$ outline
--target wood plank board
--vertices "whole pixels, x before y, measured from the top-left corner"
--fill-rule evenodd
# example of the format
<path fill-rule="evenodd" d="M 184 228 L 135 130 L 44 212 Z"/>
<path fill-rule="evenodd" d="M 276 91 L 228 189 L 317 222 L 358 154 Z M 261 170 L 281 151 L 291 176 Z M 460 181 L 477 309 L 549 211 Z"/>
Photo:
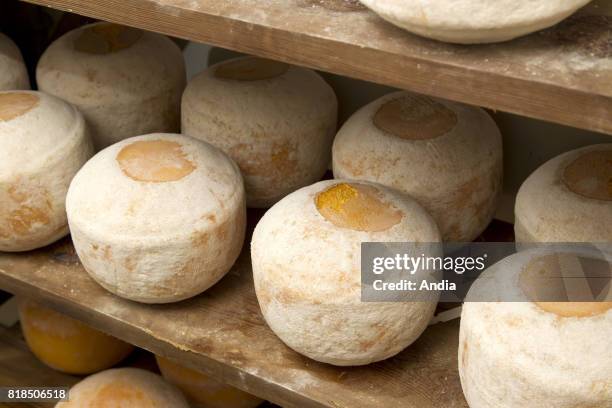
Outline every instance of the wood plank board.
<path fill-rule="evenodd" d="M 461 390 L 457 369 L 458 320 L 431 326 L 417 342 L 394 358 L 365 367 L 335 367 L 310 360 L 287 348 L 268 328 L 261 315 L 254 291 L 248 250 L 244 251 L 236 264 L 222 281 L 198 297 L 175 304 L 161 305 L 144 305 L 118 298 L 98 286 L 84 271 L 69 240 L 65 239 L 50 247 L 29 253 L 17 254 L 0 253 L 0 287 L 13 293 L 36 298 L 63 312 L 117 337 L 151 351 L 177 360 L 188 366 L 208 373 L 221 380 L 285 407 L 324 407 L 343 408 L 374 407 L 429 408 L 468 408 Z"/>
<path fill-rule="evenodd" d="M 596 1 L 565 22 L 554 28 L 503 44 L 468 46 L 446 44 L 417 37 L 384 21 L 353 0 L 35 0 L 27 1 L 100 19 L 124 24 L 335 73 L 467 103 L 577 127 L 612 134 L 612 7 L 607 0 Z"/>

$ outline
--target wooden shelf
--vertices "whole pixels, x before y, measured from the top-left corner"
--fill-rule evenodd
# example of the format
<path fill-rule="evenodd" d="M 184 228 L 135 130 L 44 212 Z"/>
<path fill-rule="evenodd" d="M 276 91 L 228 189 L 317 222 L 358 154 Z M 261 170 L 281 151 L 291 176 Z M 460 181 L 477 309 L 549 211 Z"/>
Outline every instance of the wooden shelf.
<path fill-rule="evenodd" d="M 457 368 L 458 320 L 431 326 L 417 342 L 392 359 L 364 367 L 335 367 L 310 360 L 287 348 L 269 329 L 261 316 L 253 286 L 248 245 L 231 272 L 219 283 L 198 297 L 175 304 L 161 305 L 144 305 L 118 298 L 99 286 L 85 273 L 68 238 L 50 247 L 29 253 L 17 254 L 0 253 L 0 287 L 15 294 L 32 297 L 108 333 L 152 352 L 178 360 L 184 364 L 208 373 L 239 388 L 286 407 L 340 407 L 467 408 L 460 385 Z"/>
<path fill-rule="evenodd" d="M 241 0 L 221 1 L 189 0 L 26 0 L 30 2 L 105 20 L 111 21 L 314 68 L 418 92 L 577 127 L 612 134 L 612 51 L 611 42 L 612 10 L 606 0 L 596 1 L 559 26 L 508 43 L 477 46 L 451 45 L 419 38 L 389 24 L 361 6 L 356 0 Z"/>

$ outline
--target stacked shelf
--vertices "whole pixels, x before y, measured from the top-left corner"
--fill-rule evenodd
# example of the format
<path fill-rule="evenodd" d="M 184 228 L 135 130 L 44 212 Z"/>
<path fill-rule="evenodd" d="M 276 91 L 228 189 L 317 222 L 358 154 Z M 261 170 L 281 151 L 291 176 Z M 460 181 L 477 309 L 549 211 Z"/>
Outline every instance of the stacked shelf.
<path fill-rule="evenodd" d="M 559 26 L 509 43 L 481 46 L 459 46 L 424 40 L 387 24 L 353 0 L 244 0 L 222 1 L 171 0 L 27 0 L 34 3 L 110 21 L 391 86 L 581 128 L 612 134 L 612 11 L 605 1 L 596 2 Z M 237 263 L 220 283 L 196 298 L 170 305 L 144 305 L 118 298 L 101 288 L 85 273 L 68 238 L 49 247 L 28 253 L 0 254 L 0 288 L 19 295 L 33 297 L 92 326 L 152 352 L 178 360 L 241 389 L 286 407 L 347 407 L 466 408 L 457 371 L 458 320 L 435 324 L 413 345 L 392 359 L 363 367 L 334 367 L 307 359 L 287 348 L 268 328 L 261 315 L 253 287 L 248 241 Z M 487 240 L 512 240 L 510 225 L 494 222 Z M 254 225 L 260 214 L 249 213 L 249 222 Z"/>
<path fill-rule="evenodd" d="M 385 22 L 353 0 L 243 0 L 221 1 L 176 0 L 29 0 L 30 2 L 105 20 L 322 70 L 417 92 L 595 131 L 612 133 L 612 11 L 607 0 L 596 1 L 563 23 L 551 29 L 506 43 L 480 46 L 461 46 L 426 40 L 410 34 Z"/>
<path fill-rule="evenodd" d="M 155 353 L 181 361 L 185 365 L 200 370 L 239 388 L 285 407 L 347 407 L 398 406 L 409 408 L 467 408 L 457 372 L 458 320 L 432 325 L 416 343 L 392 359 L 362 367 L 337 367 L 312 361 L 296 353 L 284 345 L 267 326 L 260 312 L 253 286 L 248 243 L 232 269 L 222 281 L 204 293 L 190 300 L 168 305 L 145 305 L 119 298 L 104 290 L 89 277 L 81 265 L 69 239 L 65 239 L 49 247 L 23 254 L 0 254 L 0 287 L 18 295 L 32 297 L 114 336 Z M 494 222 L 488 234 L 501 238 L 508 237 L 508 224 Z M 251 223 L 258 218 L 251 212 Z"/>

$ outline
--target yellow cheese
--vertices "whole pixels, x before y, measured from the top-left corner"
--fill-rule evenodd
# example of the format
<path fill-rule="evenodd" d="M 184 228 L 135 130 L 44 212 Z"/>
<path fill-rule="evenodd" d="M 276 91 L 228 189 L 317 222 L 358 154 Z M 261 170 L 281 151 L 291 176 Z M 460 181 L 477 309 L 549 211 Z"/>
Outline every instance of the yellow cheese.
<path fill-rule="evenodd" d="M 30 300 L 25 300 L 20 303 L 19 309 L 22 331 L 28 345 L 33 353 L 44 363 L 54 369 L 71 374 L 88 374 L 109 368 L 123 359 L 133 350 L 132 346 L 108 335 L 91 328 L 80 322 Z"/>

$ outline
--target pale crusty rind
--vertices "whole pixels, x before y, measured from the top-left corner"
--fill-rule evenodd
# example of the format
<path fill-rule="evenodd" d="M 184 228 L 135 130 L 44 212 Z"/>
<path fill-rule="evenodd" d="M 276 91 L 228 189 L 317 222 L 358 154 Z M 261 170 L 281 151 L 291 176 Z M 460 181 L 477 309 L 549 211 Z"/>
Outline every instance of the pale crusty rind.
<path fill-rule="evenodd" d="M 605 150 L 612 151 L 612 144 L 597 144 L 570 151 L 560 155 L 548 161 L 531 174 L 522 185 L 517 195 L 515 207 L 515 233 L 517 242 L 612 242 L 612 202 L 590 198 L 572 192 L 562 180 L 564 170 L 571 163 L 585 153 Z"/>
<path fill-rule="evenodd" d="M 544 1 L 520 0 L 361 0 L 363 4 L 391 23 L 422 36 L 442 41 L 456 43 L 488 43 L 505 41 L 549 27 L 568 17 L 591 0 L 548 0 Z"/>
<path fill-rule="evenodd" d="M 84 30 L 106 23 L 95 23 L 69 32 L 52 43 L 41 57 L 37 67 L 36 76 L 38 85 L 41 90 L 57 96 L 75 105 L 84 115 L 91 129 L 97 150 L 134 135 L 156 132 L 178 132 L 180 125 L 180 100 L 186 81 L 185 63 L 181 52 L 177 45 L 163 35 L 146 32 L 131 47 L 107 54 L 91 54 L 75 50 L 75 41 Z"/>
<path fill-rule="evenodd" d="M 400 222 L 385 231 L 369 232 L 337 227 L 322 216 L 315 205 L 315 196 L 327 188 L 346 181 L 332 180 L 317 183 L 299 190 L 287 196 L 271 208 L 256 226 L 251 243 L 251 253 L 256 294 L 265 320 L 278 337 L 292 349 L 315 360 L 342 366 L 367 364 L 393 356 L 416 340 L 424 330 L 433 315 L 439 295 L 432 291 L 430 302 L 391 302 L 385 303 L 361 302 L 360 244 L 367 241 L 390 242 L 416 241 L 425 242 L 440 242 L 440 236 L 436 224 L 422 207 L 409 197 L 380 185 L 366 182 L 349 182 L 353 184 L 372 186 L 378 190 L 385 201 L 401 211 L 403 216 Z"/>
<path fill-rule="evenodd" d="M 450 242 L 470 242 L 482 233 L 492 219 L 501 195 L 503 168 L 502 139 L 498 128 L 490 116 L 482 109 L 448 101 L 430 98 L 453 112 L 457 121 L 455 126 L 445 134 L 430 139 L 414 140 L 401 138 L 380 129 L 373 124 L 373 117 L 381 106 L 394 99 L 415 96 L 407 92 L 399 91 L 382 97 L 360 109 L 340 128 L 333 145 L 333 171 L 336 178 L 367 180 L 389 186 L 410 195 L 429 211 L 438 224 L 444 240 Z"/>
<path fill-rule="evenodd" d="M 243 57 L 214 65 L 191 80 L 184 93 L 182 103 L 182 133 L 207 141 L 223 150 L 238 163 L 244 175 L 248 207 L 268 207 L 292 191 L 320 180 L 329 165 L 331 147 L 337 124 L 337 99 L 331 87 L 314 71 L 292 65 L 282 74 L 274 78 L 254 81 L 231 80 L 215 77 L 215 70 L 225 63 L 253 57 Z"/>
<path fill-rule="evenodd" d="M 31 108 L 22 114 L 9 120 L 0 120 L 0 137 L 2 148 L 0 148 L 0 251 L 26 251 L 50 244 L 68 233 L 68 226 L 65 208 L 65 200 L 69 185 L 73 177 L 93 153 L 93 146 L 83 118 L 76 108 L 56 97 L 39 92 L 29 91 L 6 91 L 0 95 L 11 94 L 30 95 L 39 100 Z"/>
<path fill-rule="evenodd" d="M 506 258 L 488 269 L 470 290 L 462 311 L 459 350 L 459 372 L 465 396 L 471 408 L 512 408 L 519 407 L 544 408 L 609 407 L 612 400 L 612 350 L 608 341 L 612 336 L 612 310 L 590 317 L 563 317 L 544 310 L 528 300 L 519 287 L 519 276 L 529 262 L 543 255 L 542 249 L 524 251 Z M 493 286 L 498 288 L 499 300 L 512 298 L 525 300 L 523 302 L 473 302 L 474 299 L 495 300 Z"/>
<path fill-rule="evenodd" d="M 206 143 L 183 135 L 163 134 L 152 134 L 127 139 L 101 151 L 85 165 L 72 182 L 67 199 L 67 210 L 71 233 L 77 254 L 89 274 L 106 289 L 122 297 L 146 303 L 167 303 L 189 298 L 209 288 L 227 273 L 239 255 L 244 239 L 246 220 L 245 196 L 243 182 L 238 168 L 222 151 Z M 123 172 L 116 158 L 121 149 L 135 142 L 160 140 L 179 143 L 187 159 L 196 167 L 191 173 L 176 181 L 158 183 L 137 181 Z"/>
<path fill-rule="evenodd" d="M 0 91 L 9 90 L 26 90 L 30 89 L 30 84 L 27 70 L 20 51 L 11 39 L 0 32 Z"/>
<path fill-rule="evenodd" d="M 69 401 L 56 403 L 56 408 L 90 408 L 103 407 L 126 408 L 189 408 L 189 405 L 181 392 L 174 386 L 163 380 L 161 376 L 142 369 L 128 367 L 106 370 L 87 377 L 72 387 L 69 392 Z"/>

